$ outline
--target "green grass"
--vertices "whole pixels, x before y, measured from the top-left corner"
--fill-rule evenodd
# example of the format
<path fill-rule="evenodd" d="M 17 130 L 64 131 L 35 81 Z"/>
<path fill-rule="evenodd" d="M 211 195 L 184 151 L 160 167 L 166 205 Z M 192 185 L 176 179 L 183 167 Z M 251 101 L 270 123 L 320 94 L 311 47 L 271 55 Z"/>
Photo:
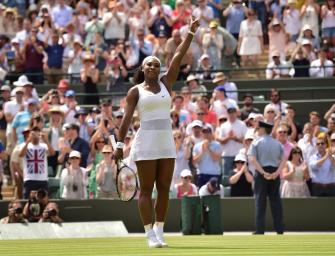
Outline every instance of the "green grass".
<path fill-rule="evenodd" d="M 0 241 L 0 256 L 22 255 L 31 256 L 39 255 L 44 256 L 57 255 L 61 255 L 65 256 L 70 255 L 80 256 L 93 255 L 105 256 L 106 255 L 132 255 L 136 256 L 145 255 L 178 255 L 182 256 L 191 255 L 193 256 L 202 255 L 210 256 L 215 255 L 263 255 L 271 256 L 278 255 L 331 255 L 335 255 L 335 235 L 329 234 L 322 234 L 318 235 L 287 235 L 279 236 L 275 235 L 261 236 L 242 236 L 238 235 L 208 236 L 181 236 L 167 237 L 166 239 L 169 244 L 169 248 L 147 249 L 144 237 L 103 238 L 87 239 L 66 239 L 44 240 L 14 240 Z"/>

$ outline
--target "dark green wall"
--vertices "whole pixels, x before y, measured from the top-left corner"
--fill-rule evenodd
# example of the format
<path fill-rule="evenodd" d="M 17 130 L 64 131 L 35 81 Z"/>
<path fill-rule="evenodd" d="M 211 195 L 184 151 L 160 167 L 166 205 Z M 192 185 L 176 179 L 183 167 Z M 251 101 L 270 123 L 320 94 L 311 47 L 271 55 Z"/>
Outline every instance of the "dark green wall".
<path fill-rule="evenodd" d="M 122 220 L 126 226 L 129 232 L 143 232 L 143 228 L 140 221 L 137 206 L 137 200 L 127 203 L 114 200 L 84 200 L 68 201 L 62 200 L 57 202 L 60 207 L 61 217 L 68 222 L 91 221 L 103 221 Z M 283 199 L 285 225 L 287 231 L 335 231 L 335 198 L 310 198 L 306 199 Z M 254 199 L 250 198 L 226 198 L 221 200 L 222 220 L 224 231 L 252 231 L 254 227 Z M 167 232 L 180 232 L 181 205 L 181 200 L 170 200 L 170 205 L 165 228 Z M 6 214 L 8 202 L 1 201 L 0 204 L 0 218 L 4 217 Z M 272 230 L 272 219 L 268 208 L 267 217 L 267 230 Z"/>

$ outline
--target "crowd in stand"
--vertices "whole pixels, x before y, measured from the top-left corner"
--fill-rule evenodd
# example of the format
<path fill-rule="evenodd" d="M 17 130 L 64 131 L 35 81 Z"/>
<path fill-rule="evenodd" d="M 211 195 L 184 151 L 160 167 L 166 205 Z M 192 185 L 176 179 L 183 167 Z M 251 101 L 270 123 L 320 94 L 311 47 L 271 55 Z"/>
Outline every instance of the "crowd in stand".
<path fill-rule="evenodd" d="M 146 56 L 154 54 L 161 60 L 163 68 L 168 66 L 175 51 L 187 31 L 190 15 L 200 18 L 201 27 L 183 61 L 179 78 L 185 80 L 185 85 L 180 92 L 172 94 L 171 122 L 174 132 L 177 156 L 170 196 L 219 194 L 224 197 L 224 186 L 231 186 L 230 196 L 252 196 L 254 167 L 250 160 L 249 146 L 258 139 L 258 121 L 265 121 L 273 126 L 271 135 L 283 145 L 287 163 L 281 175 L 282 181 L 281 192 L 283 197 L 335 196 L 335 104 L 322 116 L 316 111 L 309 113 L 309 123 L 300 124 L 295 121 L 295 109 L 284 102 L 276 89 L 271 90 L 270 102 L 262 111 L 253 106 L 253 95 L 244 95 L 242 108 L 238 106 L 238 94 L 236 85 L 228 80 L 224 73 L 212 71 L 233 65 L 246 67 L 257 65 L 257 57 L 264 49 L 264 39 L 269 39 L 269 65 L 266 70 L 266 78 L 273 79 L 282 77 L 305 76 L 324 77 L 333 75 L 333 64 L 335 41 L 335 5 L 333 0 L 328 0 L 322 7 L 310 0 L 303 3 L 290 0 L 284 5 L 280 2 L 250 1 L 247 8 L 245 3 L 235 0 L 226 8 L 218 1 L 198 0 L 195 4 L 187 0 L 170 1 L 166 3 L 156 0 L 150 3 L 145 0 L 133 1 L 78 1 L 45 1 L 29 1 L 28 9 L 18 1 L 7 1 L 0 6 L 0 80 L 10 79 L 10 84 L 1 86 L 0 139 L 0 156 L 3 166 L 0 172 L 0 181 L 4 180 L 3 169 L 15 187 L 15 198 L 30 198 L 32 192 L 49 189 L 48 177 L 60 179 L 59 198 L 72 199 L 117 198 L 115 183 L 116 166 L 111 158 L 113 150 L 108 140 L 109 134 L 117 134 L 123 115 L 125 103 L 122 98 L 118 111 L 113 111 L 114 98 L 101 98 L 92 96 L 97 90 L 98 81 L 104 81 L 110 91 L 120 87 L 125 90 L 130 71 L 138 67 Z M 133 122 L 125 141 L 124 155 L 130 165 L 134 166 L 131 157 L 131 142 L 140 125 L 138 116 L 134 115 Z M 71 86 L 78 83 L 82 84 L 86 93 L 83 104 L 95 107 L 89 109 L 80 107 Z M 40 98 L 34 85 L 45 83 L 44 77 L 52 84 L 57 84 L 57 89 L 52 89 Z M 211 80 L 216 86 L 212 94 L 202 83 L 203 80 Z M 327 123 L 327 127 L 320 126 L 323 117 Z M 226 19 L 226 27 L 222 22 L 222 14 Z M 68 79 L 64 79 L 64 73 L 68 73 Z M 200 71 L 195 75 L 192 70 Z"/>

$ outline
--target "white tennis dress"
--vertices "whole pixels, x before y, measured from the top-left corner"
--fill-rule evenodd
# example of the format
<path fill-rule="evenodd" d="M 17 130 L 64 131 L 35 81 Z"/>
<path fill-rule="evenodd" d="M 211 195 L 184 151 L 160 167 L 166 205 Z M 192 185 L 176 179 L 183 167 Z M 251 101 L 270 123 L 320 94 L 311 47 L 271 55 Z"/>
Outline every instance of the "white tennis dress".
<path fill-rule="evenodd" d="M 139 97 L 137 105 L 140 121 L 140 127 L 135 136 L 131 150 L 131 157 L 133 161 L 146 160 L 151 160 L 167 158 L 176 158 L 176 148 L 173 137 L 172 130 L 172 126 L 170 118 L 171 96 L 163 83 L 159 79 L 160 92 L 156 94 L 145 89 L 142 84 L 137 85 L 139 93 Z"/>

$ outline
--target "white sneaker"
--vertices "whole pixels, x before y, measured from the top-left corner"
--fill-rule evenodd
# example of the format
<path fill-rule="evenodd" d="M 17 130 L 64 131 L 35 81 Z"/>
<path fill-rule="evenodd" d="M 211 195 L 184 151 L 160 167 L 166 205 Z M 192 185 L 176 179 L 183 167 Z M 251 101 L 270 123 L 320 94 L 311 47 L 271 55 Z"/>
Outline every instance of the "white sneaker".
<path fill-rule="evenodd" d="M 154 231 L 154 230 L 151 229 L 150 231 L 146 232 L 146 235 L 149 248 L 160 248 L 162 247 L 161 243 L 157 240 L 156 235 Z"/>
<path fill-rule="evenodd" d="M 161 245 L 163 247 L 168 247 L 167 243 L 166 243 L 163 234 L 164 236 L 163 227 L 160 227 L 156 225 L 154 225 L 153 228 L 153 230 L 156 235 L 156 237 L 158 241 Z"/>

